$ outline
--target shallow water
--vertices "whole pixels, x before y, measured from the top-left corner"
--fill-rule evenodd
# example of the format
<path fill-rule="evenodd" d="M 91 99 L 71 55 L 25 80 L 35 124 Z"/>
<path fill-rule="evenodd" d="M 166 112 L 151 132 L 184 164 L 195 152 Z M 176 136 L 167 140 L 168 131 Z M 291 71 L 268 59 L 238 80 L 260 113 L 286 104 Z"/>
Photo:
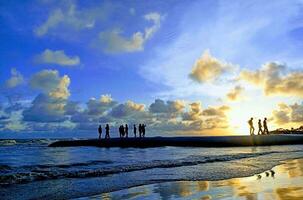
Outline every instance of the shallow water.
<path fill-rule="evenodd" d="M 253 176 L 242 178 L 237 178 L 218 181 L 185 181 L 169 182 L 146 185 L 127 189 L 109 193 L 82 198 L 77 200 L 97 199 L 111 200 L 120 199 L 201 199 L 205 200 L 216 199 L 248 199 L 252 200 L 263 199 L 275 199 L 286 200 L 303 199 L 303 159 L 299 159 L 297 160 L 290 160 L 281 165 L 275 167 L 271 170 Z"/>
<path fill-rule="evenodd" d="M 161 182 L 187 180 L 220 180 L 229 178 L 249 176 L 269 169 L 278 164 L 283 160 L 303 157 L 303 145 L 283 146 L 259 147 L 205 148 L 164 147 L 156 148 L 108 148 L 86 147 L 64 147 L 51 148 L 46 145 L 54 140 L 0 140 L 0 195 L 6 199 L 14 199 L 22 197 L 23 199 L 36 198 L 57 199 L 82 197 L 129 188 L 135 186 Z"/>

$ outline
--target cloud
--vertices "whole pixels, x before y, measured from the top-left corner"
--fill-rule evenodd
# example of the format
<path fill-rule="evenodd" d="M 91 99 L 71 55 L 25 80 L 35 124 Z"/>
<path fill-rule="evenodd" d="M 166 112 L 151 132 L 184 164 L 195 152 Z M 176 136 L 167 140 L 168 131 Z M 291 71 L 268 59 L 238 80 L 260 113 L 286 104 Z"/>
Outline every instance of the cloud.
<path fill-rule="evenodd" d="M 94 27 L 97 19 L 103 19 L 106 13 L 103 7 L 97 7 L 86 9 L 78 9 L 76 5 L 72 1 L 68 1 L 62 3 L 60 8 L 57 8 L 51 11 L 46 20 L 41 24 L 34 29 L 35 35 L 41 37 L 46 35 L 50 33 L 59 34 L 63 30 L 57 31 L 61 28 L 64 30 L 68 29 L 79 30 L 86 29 L 90 29 Z"/>
<path fill-rule="evenodd" d="M 303 120 L 303 104 L 300 104 L 302 105 L 296 103 L 291 105 L 288 105 L 284 103 L 280 103 L 278 106 L 278 109 L 273 111 L 272 113 L 274 122 L 279 125 L 282 125 L 290 123 L 297 123 L 302 124 Z"/>
<path fill-rule="evenodd" d="M 8 88 L 12 88 L 16 87 L 21 84 L 24 83 L 24 79 L 22 74 L 14 68 L 12 68 L 11 71 L 11 76 L 5 83 L 5 87 Z"/>
<path fill-rule="evenodd" d="M 228 100 L 233 101 L 237 101 L 241 99 L 243 97 L 241 96 L 244 90 L 244 88 L 242 86 L 238 85 L 239 86 L 235 86 L 232 90 L 227 93 L 227 95 L 226 95 Z"/>
<path fill-rule="evenodd" d="M 231 107 L 224 105 L 223 106 L 215 107 L 210 107 L 204 110 L 203 109 L 202 115 L 212 117 L 214 116 L 219 117 L 224 117 L 224 118 L 226 117 L 225 112 L 231 109 L 229 108 Z"/>
<path fill-rule="evenodd" d="M 286 66 L 282 64 L 275 62 L 271 62 L 263 65 L 260 70 L 253 71 L 243 70 L 240 74 L 239 79 L 245 81 L 263 88 L 265 95 L 275 95 L 294 96 L 303 97 L 303 72 L 298 71 L 294 72 L 286 73 Z"/>
<path fill-rule="evenodd" d="M 130 101 L 125 102 L 127 103 L 117 105 L 117 106 L 113 108 L 109 114 L 111 116 L 117 118 L 126 118 L 132 116 L 133 116 L 142 112 L 144 112 L 144 109 L 145 105 L 143 104 L 138 104 L 134 102 Z"/>
<path fill-rule="evenodd" d="M 192 68 L 192 70 L 189 76 L 191 79 L 200 83 L 209 82 L 213 81 L 220 77 L 220 75 L 221 75 L 226 72 L 232 68 L 232 65 L 219 60 L 212 56 L 209 52 L 210 51 L 205 51 L 201 57 L 196 61 Z"/>
<path fill-rule="evenodd" d="M 194 102 L 190 104 L 189 103 L 190 108 L 189 112 L 185 112 L 182 117 L 184 119 L 182 120 L 191 121 L 201 120 L 202 114 L 202 107 L 200 102 Z"/>
<path fill-rule="evenodd" d="M 158 13 L 154 12 L 145 15 L 144 18 L 146 21 L 150 21 L 154 24 L 152 26 L 145 28 L 144 32 L 139 31 L 132 34 L 133 35 L 129 38 L 122 36 L 122 31 L 118 29 L 113 30 L 109 31 L 105 31 L 100 33 L 99 36 L 100 41 L 104 44 L 104 51 L 108 53 L 112 53 L 131 52 L 141 51 L 144 49 L 144 45 L 147 40 L 149 40 L 160 27 L 161 23 L 161 15 Z"/>
<path fill-rule="evenodd" d="M 38 63 L 47 64 L 57 64 L 63 66 L 70 66 L 79 65 L 80 63 L 80 58 L 77 56 L 67 56 L 63 50 L 55 50 L 55 51 L 48 49 L 47 49 L 40 54 L 36 56 L 35 56 L 34 60 Z"/>
<path fill-rule="evenodd" d="M 166 104 L 163 100 L 159 99 L 156 99 L 154 103 L 152 103 L 149 107 L 149 111 L 153 113 L 170 113 L 168 114 L 178 113 L 182 112 L 185 107 L 185 105 L 184 101 L 179 100 L 173 101 L 167 101 Z"/>
<path fill-rule="evenodd" d="M 33 75 L 29 81 L 30 85 L 32 88 L 40 90 L 42 93 L 37 96 L 33 101 L 30 107 L 23 111 L 23 115 L 24 121 L 39 122 L 63 122 L 68 119 L 65 109 L 67 104 L 67 100 L 70 95 L 69 89 L 68 89 L 70 82 L 70 78 L 66 75 L 60 77 L 58 71 L 54 70 L 43 70 Z"/>
<path fill-rule="evenodd" d="M 37 89 L 50 96 L 50 97 L 57 98 L 67 99 L 70 95 L 70 93 L 68 89 L 68 87 L 70 83 L 70 79 L 66 74 L 62 77 L 59 76 L 59 72 L 56 70 L 43 70 L 33 75 L 29 81 L 30 86 L 35 89 Z"/>
<path fill-rule="evenodd" d="M 63 115 L 65 114 L 64 107 L 66 102 L 62 99 L 56 99 L 49 96 L 45 94 L 39 94 L 33 101 L 31 106 L 23 111 L 23 119 L 24 121 L 43 122 L 62 122 L 66 120 L 67 120 L 67 116 Z"/>
<path fill-rule="evenodd" d="M 117 102 L 113 101 L 110 95 L 101 95 L 100 99 L 98 100 L 94 98 L 91 98 L 87 103 L 87 111 L 86 111 L 88 115 L 102 115 L 103 113 L 111 108 L 117 104 Z"/>

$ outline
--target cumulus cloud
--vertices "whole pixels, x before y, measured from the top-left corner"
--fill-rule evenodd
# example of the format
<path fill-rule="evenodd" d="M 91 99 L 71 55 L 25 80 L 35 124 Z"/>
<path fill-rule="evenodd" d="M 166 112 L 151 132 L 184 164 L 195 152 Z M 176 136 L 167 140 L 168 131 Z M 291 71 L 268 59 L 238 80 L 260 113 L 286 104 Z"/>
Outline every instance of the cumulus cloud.
<path fill-rule="evenodd" d="M 100 41 L 104 44 L 104 48 L 105 52 L 111 53 L 128 52 L 132 52 L 141 51 L 144 49 L 144 45 L 147 40 L 149 40 L 160 27 L 161 23 L 161 16 L 159 13 L 153 12 L 154 13 L 145 14 L 144 19 L 153 23 L 153 25 L 149 27 L 145 28 L 144 32 L 140 31 L 133 33 L 131 37 L 129 38 L 126 37 L 121 34 L 123 33 L 121 30 L 117 29 L 109 31 L 105 31 L 100 33 L 99 36 Z"/>
<path fill-rule="evenodd" d="M 70 83 L 70 79 L 66 74 L 62 77 L 59 76 L 59 72 L 56 70 L 43 70 L 33 75 L 29 81 L 30 86 L 35 89 L 37 89 L 46 94 L 52 97 L 57 98 L 67 99 L 70 95 L 70 93 L 68 89 L 68 87 Z"/>
<path fill-rule="evenodd" d="M 223 106 L 215 107 L 210 107 L 204 110 L 203 109 L 202 115 L 207 116 L 213 116 L 222 117 L 226 117 L 226 116 L 225 112 L 231 109 L 229 108 L 231 107 L 224 105 Z"/>
<path fill-rule="evenodd" d="M 68 119 L 65 113 L 65 107 L 67 103 L 67 100 L 70 95 L 68 87 L 70 83 L 70 79 L 66 74 L 61 78 L 57 70 L 42 70 L 32 76 L 29 82 L 32 87 L 41 91 L 42 93 L 37 96 L 33 101 L 30 107 L 23 111 L 23 115 L 24 121 L 43 122 L 62 122 Z"/>
<path fill-rule="evenodd" d="M 243 97 L 241 96 L 244 90 L 244 88 L 242 86 L 238 85 L 239 86 L 235 86 L 232 90 L 227 93 L 227 95 L 226 95 L 228 100 L 232 101 L 236 101 L 241 99 Z"/>
<path fill-rule="evenodd" d="M 209 82 L 213 81 L 220 77 L 220 75 L 221 75 L 226 72 L 232 68 L 232 65 L 219 60 L 212 56 L 209 52 L 210 51 L 205 51 L 201 57 L 196 61 L 192 68 L 192 70 L 189 76 L 191 79 L 200 83 Z"/>
<path fill-rule="evenodd" d="M 154 103 L 152 103 L 149 107 L 149 111 L 153 113 L 168 113 L 172 114 L 174 113 L 178 113 L 182 112 L 185 107 L 185 105 L 184 101 L 179 100 L 173 101 L 167 101 L 166 104 L 163 100 L 159 99 L 156 99 Z"/>
<path fill-rule="evenodd" d="M 24 81 L 23 75 L 18 71 L 14 68 L 12 68 L 11 71 L 11 76 L 5 83 L 5 87 L 8 88 L 13 88 L 23 83 Z"/>
<path fill-rule="evenodd" d="M 49 64 L 57 64 L 63 66 L 70 66 L 79 65 L 80 63 L 80 58 L 77 56 L 67 56 L 63 50 L 55 50 L 55 51 L 48 49 L 46 49 L 40 54 L 36 56 L 35 56 L 34 60 L 38 63 Z"/>
<path fill-rule="evenodd" d="M 279 125 L 283 125 L 289 123 L 301 123 L 302 125 L 303 119 L 303 104 L 300 104 L 302 105 L 296 103 L 291 105 L 288 105 L 284 103 L 280 103 L 278 106 L 278 109 L 273 111 L 272 113 L 274 122 Z"/>
<path fill-rule="evenodd" d="M 24 121 L 45 122 L 62 122 L 66 120 L 68 118 L 63 114 L 65 113 L 64 109 L 65 103 L 65 101 L 61 99 L 55 99 L 45 94 L 40 94 L 33 101 L 31 106 L 23 111 L 23 119 Z"/>
<path fill-rule="evenodd" d="M 117 106 L 113 108 L 109 114 L 110 114 L 110 116 L 117 118 L 124 118 L 129 117 L 133 115 L 140 114 L 138 113 L 144 112 L 144 109 L 145 105 L 143 104 L 137 104 L 137 103 L 130 101 L 125 102 L 127 103 L 117 105 Z"/>
<path fill-rule="evenodd" d="M 303 72 L 298 71 L 294 72 L 286 73 L 286 66 L 282 64 L 274 62 L 270 62 L 263 65 L 261 69 L 254 71 L 244 70 L 240 73 L 239 80 L 243 80 L 263 88 L 265 95 L 277 95 L 294 96 L 303 97 Z"/>
<path fill-rule="evenodd" d="M 87 111 L 86 111 L 88 115 L 102 115 L 103 113 L 111 108 L 117 104 L 117 102 L 113 101 L 110 95 L 101 95 L 100 99 L 98 100 L 94 98 L 91 98 L 87 103 Z"/>
<path fill-rule="evenodd" d="M 190 104 L 189 103 L 190 108 L 189 112 L 185 112 L 183 115 L 183 120 L 189 121 L 193 121 L 200 120 L 202 116 L 202 107 L 200 102 L 194 102 Z"/>

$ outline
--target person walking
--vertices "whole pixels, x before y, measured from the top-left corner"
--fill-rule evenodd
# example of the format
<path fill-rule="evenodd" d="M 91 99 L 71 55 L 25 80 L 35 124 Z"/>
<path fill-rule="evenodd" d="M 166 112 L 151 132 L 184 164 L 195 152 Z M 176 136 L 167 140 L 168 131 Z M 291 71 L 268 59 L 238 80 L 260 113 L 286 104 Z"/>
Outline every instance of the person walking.
<path fill-rule="evenodd" d="M 105 138 L 109 139 L 110 137 L 110 129 L 108 124 L 106 124 L 105 131 L 106 129 L 106 133 Z"/>
<path fill-rule="evenodd" d="M 102 129 L 101 125 L 99 125 L 98 130 L 99 135 L 99 139 L 101 139 Z"/>
<path fill-rule="evenodd" d="M 267 124 L 267 118 L 264 118 L 263 123 L 263 130 L 264 128 L 263 133 L 265 134 L 269 134 L 269 132 Z"/>
<path fill-rule="evenodd" d="M 262 123 L 260 118 L 258 121 L 258 135 L 259 135 L 263 134 L 262 127 Z"/>
<path fill-rule="evenodd" d="M 135 124 L 133 126 L 133 131 L 135 139 L 136 137 L 137 128 Z"/>
<path fill-rule="evenodd" d="M 253 119 L 251 116 L 251 118 L 248 122 L 250 129 L 250 135 L 254 135 L 254 129 L 255 131 L 253 124 Z"/>

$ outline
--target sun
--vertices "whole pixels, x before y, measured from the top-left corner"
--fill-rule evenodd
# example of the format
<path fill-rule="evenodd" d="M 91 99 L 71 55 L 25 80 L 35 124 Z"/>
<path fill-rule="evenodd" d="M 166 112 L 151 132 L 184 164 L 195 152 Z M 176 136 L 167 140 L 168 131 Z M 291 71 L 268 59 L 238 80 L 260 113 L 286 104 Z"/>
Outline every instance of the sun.
<path fill-rule="evenodd" d="M 247 103 L 248 102 L 244 102 L 242 103 L 238 103 L 231 106 L 231 109 L 228 115 L 229 124 L 233 135 L 249 135 L 249 131 L 248 120 L 252 117 L 254 118 L 253 121 L 255 129 L 255 133 L 257 133 L 258 125 L 258 121 L 260 118 L 263 122 L 264 117 L 265 117 L 269 118 L 270 114 L 270 110 L 268 110 L 266 106 L 262 105 Z"/>

